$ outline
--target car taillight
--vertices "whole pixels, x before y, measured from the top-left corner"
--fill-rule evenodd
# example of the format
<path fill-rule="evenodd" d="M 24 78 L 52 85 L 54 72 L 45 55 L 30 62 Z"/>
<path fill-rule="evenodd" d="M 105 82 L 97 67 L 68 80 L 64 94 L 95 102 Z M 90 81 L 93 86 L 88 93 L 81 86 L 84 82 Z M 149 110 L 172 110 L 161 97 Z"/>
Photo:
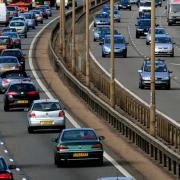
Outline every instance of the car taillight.
<path fill-rule="evenodd" d="M 9 80 L 3 80 L 2 83 L 4 85 L 9 83 Z"/>
<path fill-rule="evenodd" d="M 35 117 L 36 116 L 35 112 L 31 112 L 29 115 L 29 117 Z"/>
<path fill-rule="evenodd" d="M 59 117 L 61 117 L 65 115 L 64 111 L 60 111 L 59 113 Z"/>
<path fill-rule="evenodd" d="M 35 95 L 40 93 L 37 91 L 31 91 L 27 93 L 27 94 L 31 95 Z"/>
<path fill-rule="evenodd" d="M 102 144 L 99 143 L 97 144 L 92 145 L 92 148 L 102 148 Z"/>
<path fill-rule="evenodd" d="M 0 173 L 0 179 L 12 179 L 12 174 L 10 173 Z"/>
<path fill-rule="evenodd" d="M 21 68 L 21 65 L 16 65 L 15 68 L 19 70 L 21 70 L 22 66 Z"/>
<path fill-rule="evenodd" d="M 17 43 L 20 43 L 21 41 L 20 37 L 19 39 L 18 37 L 16 40 Z"/>
<path fill-rule="evenodd" d="M 57 150 L 60 150 L 69 149 L 69 147 L 65 145 L 59 145 L 61 146 L 57 146 Z"/>
<path fill-rule="evenodd" d="M 11 92 L 7 92 L 7 95 L 17 95 L 19 93 L 12 91 Z"/>

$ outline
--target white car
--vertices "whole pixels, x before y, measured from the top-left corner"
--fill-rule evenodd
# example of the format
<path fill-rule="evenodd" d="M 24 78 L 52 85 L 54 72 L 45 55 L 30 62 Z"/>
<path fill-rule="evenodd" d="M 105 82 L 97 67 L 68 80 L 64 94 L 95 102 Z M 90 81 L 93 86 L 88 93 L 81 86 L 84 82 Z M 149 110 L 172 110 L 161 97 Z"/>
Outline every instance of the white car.
<path fill-rule="evenodd" d="M 145 11 L 151 11 L 151 1 L 140 1 L 139 6 L 139 13 L 141 13 Z"/>
<path fill-rule="evenodd" d="M 28 132 L 31 133 L 36 129 L 61 129 L 59 130 L 65 129 L 65 114 L 64 110 L 63 105 L 59 100 L 53 99 L 42 99 L 38 100 L 34 100 L 28 112 L 27 118 L 28 120 Z"/>
<path fill-rule="evenodd" d="M 56 9 L 59 9 L 60 7 L 60 1 L 62 0 L 56 0 Z M 67 8 L 68 10 L 69 6 L 68 0 L 65 0 L 65 8 Z"/>

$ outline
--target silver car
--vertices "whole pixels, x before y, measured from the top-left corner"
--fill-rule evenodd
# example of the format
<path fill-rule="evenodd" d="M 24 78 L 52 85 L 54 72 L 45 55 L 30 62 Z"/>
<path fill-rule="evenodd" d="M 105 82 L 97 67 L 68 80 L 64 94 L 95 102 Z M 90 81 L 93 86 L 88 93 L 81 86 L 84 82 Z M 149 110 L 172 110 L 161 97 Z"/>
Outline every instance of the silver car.
<path fill-rule="evenodd" d="M 164 34 L 169 34 L 167 33 L 166 33 L 165 29 L 162 27 L 156 27 L 155 30 L 155 35 Z M 149 45 L 151 41 L 151 30 L 150 28 L 146 36 L 146 45 Z"/>
<path fill-rule="evenodd" d="M 96 27 L 98 25 L 110 25 L 110 18 L 108 13 L 99 13 L 95 15 L 94 20 L 94 27 Z"/>
<path fill-rule="evenodd" d="M 94 36 L 93 40 L 95 41 L 99 41 L 100 39 L 100 34 L 102 30 L 106 29 L 110 29 L 110 26 L 108 25 L 100 25 L 96 27 L 93 29 L 93 38 Z"/>
<path fill-rule="evenodd" d="M 32 13 L 24 13 L 23 16 L 25 17 L 28 28 L 36 29 L 35 28 L 36 25 L 35 24 L 35 19 L 33 17 Z"/>
<path fill-rule="evenodd" d="M 28 120 L 28 132 L 31 133 L 36 129 L 64 129 L 65 127 L 65 114 L 64 109 L 62 103 L 55 99 L 40 99 L 42 100 L 37 100 L 33 101 L 27 116 Z"/>
<path fill-rule="evenodd" d="M 22 67 L 17 58 L 13 56 L 0 56 L 0 74 L 6 71 L 13 70 L 21 70 L 22 68 Z"/>
<path fill-rule="evenodd" d="M 22 21 L 18 20 L 20 21 L 11 21 L 9 25 L 10 28 L 15 28 L 17 33 L 21 36 L 25 36 L 23 37 L 27 38 L 27 27 L 26 22 Z"/>
<path fill-rule="evenodd" d="M 162 35 L 156 35 L 155 38 L 155 55 L 171 55 L 169 56 L 174 57 L 174 44 L 176 43 L 173 43 L 170 36 L 165 34 L 160 34 Z"/>

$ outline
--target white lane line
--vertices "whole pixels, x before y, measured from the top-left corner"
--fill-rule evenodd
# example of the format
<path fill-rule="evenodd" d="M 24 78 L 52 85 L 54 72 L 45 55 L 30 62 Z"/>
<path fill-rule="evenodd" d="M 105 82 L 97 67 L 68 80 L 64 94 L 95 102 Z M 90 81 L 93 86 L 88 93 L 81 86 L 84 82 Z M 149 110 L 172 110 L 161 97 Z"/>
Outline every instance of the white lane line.
<path fill-rule="evenodd" d="M 55 19 L 51 21 L 42 28 L 36 35 L 31 43 L 29 53 L 29 65 L 32 72 L 37 82 L 42 89 L 48 97 L 49 98 L 54 98 L 53 96 L 48 90 L 42 82 L 39 77 L 36 71 L 35 70 L 33 63 L 33 48 L 38 38 L 46 28 L 58 18 L 60 17 L 55 18 Z M 125 176 L 129 176 L 134 177 L 131 174 L 115 161 L 108 153 L 104 152 L 104 157 L 113 164 L 113 166 Z M 66 116 L 70 122 L 71 122 L 73 126 L 77 128 L 81 127 L 73 118 L 66 110 Z M 133 179 L 135 180 L 135 178 Z"/>

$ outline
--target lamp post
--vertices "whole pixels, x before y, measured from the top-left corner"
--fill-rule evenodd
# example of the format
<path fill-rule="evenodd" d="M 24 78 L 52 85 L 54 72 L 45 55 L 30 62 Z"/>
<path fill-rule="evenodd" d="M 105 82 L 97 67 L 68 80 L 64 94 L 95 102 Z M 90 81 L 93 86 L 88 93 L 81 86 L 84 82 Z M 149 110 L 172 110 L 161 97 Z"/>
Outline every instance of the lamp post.
<path fill-rule="evenodd" d="M 151 0 L 151 58 L 150 56 L 151 64 L 151 86 L 150 99 L 151 97 L 150 102 L 150 130 L 149 130 L 151 135 L 154 136 L 155 136 L 155 120 L 156 122 L 155 118 L 156 108 L 155 91 L 155 0 Z"/>
<path fill-rule="evenodd" d="M 111 69 L 110 70 L 111 75 L 110 84 L 110 102 L 112 107 L 114 107 L 115 103 L 115 69 L 114 54 L 114 0 L 110 0 L 110 28 L 111 46 L 110 44 L 111 48 L 110 61 L 111 66 L 110 64 L 111 68 L 110 66 Z"/>
<path fill-rule="evenodd" d="M 75 68 L 76 64 L 75 51 L 75 1 L 73 0 L 72 3 L 72 73 L 75 74 L 76 72 L 76 66 Z"/>
<path fill-rule="evenodd" d="M 90 76 L 89 78 L 90 73 L 90 69 L 89 56 L 89 0 L 86 0 L 86 86 L 89 87 L 90 83 Z"/>

